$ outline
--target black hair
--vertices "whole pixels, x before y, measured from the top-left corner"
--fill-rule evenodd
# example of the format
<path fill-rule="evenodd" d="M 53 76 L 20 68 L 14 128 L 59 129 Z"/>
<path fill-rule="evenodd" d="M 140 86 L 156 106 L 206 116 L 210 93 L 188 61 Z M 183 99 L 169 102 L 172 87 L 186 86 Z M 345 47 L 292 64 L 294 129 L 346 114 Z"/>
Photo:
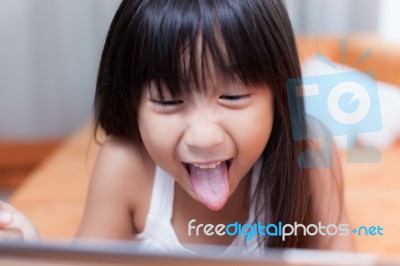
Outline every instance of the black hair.
<path fill-rule="evenodd" d="M 298 157 L 306 148 L 305 143 L 293 140 L 286 88 L 286 80 L 301 77 L 301 71 L 294 36 L 289 18 L 284 5 L 281 0 L 124 0 L 117 11 L 109 30 L 101 59 L 97 82 L 94 106 L 96 128 L 101 127 L 106 134 L 126 138 L 140 142 L 137 117 L 139 105 L 144 85 L 154 81 L 161 95 L 160 85 L 164 83 L 172 95 L 180 94 L 188 90 L 201 89 L 201 81 L 205 76 L 208 52 L 219 74 L 227 78 L 235 78 L 247 84 L 266 84 L 272 90 L 274 98 L 274 118 L 272 131 L 269 141 L 262 154 L 262 167 L 261 174 L 255 195 L 257 209 L 267 213 L 269 217 L 262 217 L 259 212 L 256 217 L 270 223 L 296 223 L 309 224 L 311 215 L 311 195 L 307 169 L 298 166 Z M 309 239 L 301 234 L 287 238 L 284 242 L 279 237 L 269 237 L 264 244 L 271 247 L 309 247 Z M 297 110 L 292 116 L 296 116 L 298 129 L 305 132 L 306 128 L 303 103 L 297 104 Z M 189 54 L 189 63 L 182 68 L 182 56 L 185 52 Z M 202 50 L 200 58 L 196 58 L 196 48 L 200 39 Z"/>

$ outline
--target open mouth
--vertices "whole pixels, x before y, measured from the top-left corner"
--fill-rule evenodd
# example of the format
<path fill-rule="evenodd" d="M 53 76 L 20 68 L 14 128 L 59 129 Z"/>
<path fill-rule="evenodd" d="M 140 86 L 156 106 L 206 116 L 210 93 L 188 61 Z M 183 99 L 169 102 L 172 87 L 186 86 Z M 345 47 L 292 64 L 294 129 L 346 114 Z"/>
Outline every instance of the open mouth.
<path fill-rule="evenodd" d="M 218 161 L 211 163 L 190 163 L 182 162 L 190 175 L 191 170 L 190 172 L 191 166 L 193 166 L 202 169 L 214 169 L 218 167 L 221 163 L 225 163 L 227 167 L 228 170 L 228 172 L 233 160 L 233 158 L 226 160 Z"/>

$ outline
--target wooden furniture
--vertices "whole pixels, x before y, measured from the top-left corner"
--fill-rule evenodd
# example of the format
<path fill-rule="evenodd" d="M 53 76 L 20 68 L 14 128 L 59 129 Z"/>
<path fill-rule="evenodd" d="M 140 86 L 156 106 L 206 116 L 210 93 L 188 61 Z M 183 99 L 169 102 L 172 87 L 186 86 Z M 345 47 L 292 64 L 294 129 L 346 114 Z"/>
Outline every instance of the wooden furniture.
<path fill-rule="evenodd" d="M 0 141 L 0 188 L 4 190 L 12 190 L 18 187 L 24 179 L 40 162 L 44 158 L 60 144 L 60 141 L 55 140 L 37 141 L 4 141 Z"/>
<path fill-rule="evenodd" d="M 93 141 L 90 124 L 71 137 L 29 176 L 28 180 L 16 191 L 12 198 L 11 203 L 29 217 L 37 226 L 43 237 L 73 237 L 78 227 L 79 221 L 83 211 L 86 190 L 88 186 L 91 169 L 99 148 Z M 375 164 L 351 164 L 346 162 L 346 153 L 341 154 L 345 180 L 345 198 L 351 222 L 355 226 L 366 226 L 379 225 L 384 228 L 384 236 L 370 236 L 356 237 L 357 245 L 359 251 L 376 253 L 384 255 L 400 254 L 400 243 L 397 238 L 400 234 L 399 212 L 400 208 L 400 142 L 387 150 L 382 151 L 382 162 Z M 389 43 L 379 41 L 375 38 L 360 36 L 348 39 L 347 54 L 345 63 L 354 62 L 369 48 L 372 52 L 372 56 L 356 67 L 363 69 L 372 68 L 376 70 L 377 78 L 400 85 L 400 49 Z M 319 51 L 335 61 L 340 62 L 340 50 L 337 38 L 322 39 L 306 37 L 299 37 L 298 44 L 302 61 Z"/>

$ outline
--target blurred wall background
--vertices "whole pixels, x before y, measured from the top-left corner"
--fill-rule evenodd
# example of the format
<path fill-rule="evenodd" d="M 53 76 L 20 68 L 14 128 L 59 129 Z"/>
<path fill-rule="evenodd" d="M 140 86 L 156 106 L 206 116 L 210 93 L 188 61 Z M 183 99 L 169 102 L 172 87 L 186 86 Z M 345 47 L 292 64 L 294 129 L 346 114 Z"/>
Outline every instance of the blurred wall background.
<path fill-rule="evenodd" d="M 396 0 L 285 0 L 294 28 L 297 33 L 301 33 L 323 35 L 333 35 L 340 36 L 352 34 L 364 34 L 373 33 L 379 35 L 388 40 L 400 40 L 400 32 L 397 28 L 400 23 L 400 18 L 399 14 L 400 8 L 400 1 Z"/>
<path fill-rule="evenodd" d="M 285 0 L 287 6 L 292 20 L 295 31 L 309 34 L 328 35 L 338 35 L 349 34 L 355 32 L 372 32 L 377 31 L 379 22 L 379 13 L 376 11 L 379 10 L 380 4 L 380 0 Z"/>
<path fill-rule="evenodd" d="M 78 128 L 90 118 L 92 102 L 98 63 L 107 28 L 120 1 L 116 0 L 0 0 L 0 139 L 17 139 L 30 140 L 58 138 L 64 137 Z"/>
<path fill-rule="evenodd" d="M 97 68 L 107 29 L 120 0 L 0 0 L 0 140 L 30 140 L 62 138 L 72 133 L 90 118 Z M 378 33 L 387 38 L 400 39 L 400 31 L 396 30 L 400 17 L 397 13 L 400 8 L 400 0 L 286 0 L 296 33 L 343 36 L 356 33 Z"/>

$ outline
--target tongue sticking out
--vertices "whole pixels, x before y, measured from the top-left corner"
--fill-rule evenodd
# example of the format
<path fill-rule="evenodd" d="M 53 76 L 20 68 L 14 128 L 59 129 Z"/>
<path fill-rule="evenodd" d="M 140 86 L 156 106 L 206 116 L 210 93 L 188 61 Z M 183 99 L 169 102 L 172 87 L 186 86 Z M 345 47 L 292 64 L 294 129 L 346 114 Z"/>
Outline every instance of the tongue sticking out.
<path fill-rule="evenodd" d="M 214 168 L 203 169 L 190 164 L 189 167 L 189 178 L 191 183 L 194 188 L 198 198 L 205 206 L 212 210 L 217 211 L 223 208 L 229 196 L 228 171 L 226 162 L 222 162 Z"/>

